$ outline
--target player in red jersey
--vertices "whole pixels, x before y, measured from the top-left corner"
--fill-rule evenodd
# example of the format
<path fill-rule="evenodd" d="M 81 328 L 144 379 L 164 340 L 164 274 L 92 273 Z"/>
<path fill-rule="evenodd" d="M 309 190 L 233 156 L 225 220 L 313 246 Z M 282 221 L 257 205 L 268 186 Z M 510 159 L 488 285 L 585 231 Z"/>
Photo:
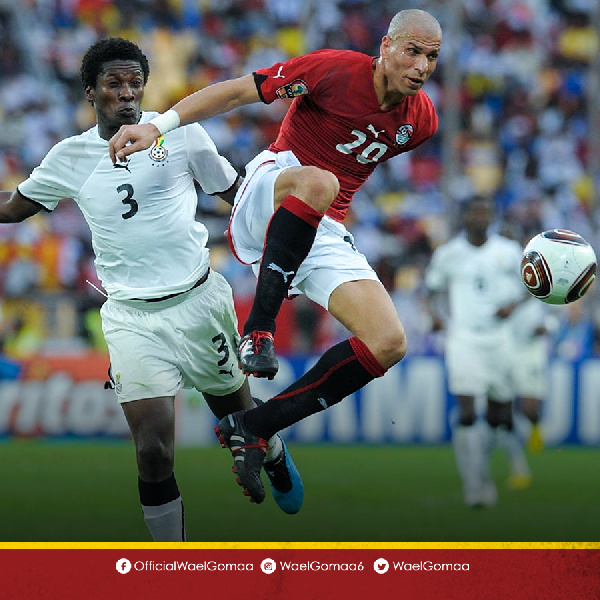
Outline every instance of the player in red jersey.
<path fill-rule="evenodd" d="M 229 447 L 236 458 L 235 469 L 251 498 L 259 503 L 264 496 L 260 475 L 263 438 L 340 401 L 401 360 L 406 352 L 406 335 L 390 297 L 342 223 L 353 196 L 378 164 L 398 154 L 411 150 L 430 138 L 437 131 L 437 117 L 432 103 L 422 88 L 438 64 L 442 35 L 440 24 L 431 14 L 421 10 L 404 10 L 395 15 L 380 45 L 380 56 L 374 57 L 351 51 L 321 50 L 277 64 L 238 79 L 218 83 L 192 94 L 147 124 L 122 127 L 109 143 L 112 161 L 122 160 L 129 154 L 149 147 L 158 136 L 176 127 L 221 114 L 239 106 L 260 101 L 270 103 L 280 97 L 293 100 L 274 143 L 246 166 L 246 177 L 236 197 L 228 232 L 233 252 L 240 261 L 252 265 L 258 276 L 255 300 L 240 343 L 240 367 L 247 373 L 272 378 L 279 369 L 274 349 L 275 319 L 286 294 L 302 293 L 324 307 L 350 331 L 353 337 L 327 350 L 314 367 L 282 393 L 261 406 L 220 421 L 217 431 L 223 444 Z"/>
<path fill-rule="evenodd" d="M 273 152 L 292 151 L 301 165 L 312 165 L 333 173 L 339 182 L 339 192 L 325 213 L 334 220 L 343 222 L 353 196 L 379 163 L 417 147 L 436 132 L 438 121 L 433 105 L 425 92 L 417 90 L 414 95 L 407 95 L 403 101 L 381 108 L 376 88 L 373 84 L 373 57 L 352 51 L 336 50 L 320 50 L 256 72 L 254 77 L 262 102 L 270 103 L 279 98 L 298 98 L 292 104 L 283 121 L 277 139 L 268 148 Z M 419 79 L 419 89 L 425 80 Z"/>

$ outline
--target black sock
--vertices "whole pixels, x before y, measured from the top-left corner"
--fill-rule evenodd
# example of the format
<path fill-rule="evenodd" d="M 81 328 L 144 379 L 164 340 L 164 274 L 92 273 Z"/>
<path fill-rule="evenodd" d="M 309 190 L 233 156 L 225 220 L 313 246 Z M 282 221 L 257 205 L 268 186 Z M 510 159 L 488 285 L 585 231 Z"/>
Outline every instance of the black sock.
<path fill-rule="evenodd" d="M 145 522 L 151 534 L 154 541 L 186 541 L 185 517 L 182 499 L 173 473 L 166 479 L 159 482 L 145 482 L 138 477 L 138 485 L 139 495 Z"/>
<path fill-rule="evenodd" d="M 169 478 L 159 482 L 148 482 L 141 480 L 138 476 L 138 488 L 140 501 L 143 506 L 159 506 L 177 499 L 180 494 L 173 472 Z"/>
<path fill-rule="evenodd" d="M 275 212 L 267 229 L 264 248 L 252 310 L 244 326 L 244 335 L 254 331 L 262 331 L 275 332 L 275 320 L 293 279 L 300 265 L 307 256 L 314 241 L 318 225 L 323 215 L 296 197 L 288 195 Z"/>
<path fill-rule="evenodd" d="M 353 337 L 332 347 L 326 351 L 313 368 L 282 392 L 264 404 L 247 412 L 244 417 L 245 424 L 251 432 L 267 440 L 277 432 L 313 414 L 336 404 L 368 383 L 376 377 L 382 376 L 386 371 L 375 358 L 363 342 L 357 338 Z"/>

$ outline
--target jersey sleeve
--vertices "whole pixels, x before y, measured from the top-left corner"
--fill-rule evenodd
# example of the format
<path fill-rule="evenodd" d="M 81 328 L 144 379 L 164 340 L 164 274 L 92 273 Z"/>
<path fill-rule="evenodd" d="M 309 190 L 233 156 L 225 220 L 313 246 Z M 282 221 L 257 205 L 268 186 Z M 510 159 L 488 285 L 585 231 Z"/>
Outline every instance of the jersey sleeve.
<path fill-rule="evenodd" d="M 60 200 L 67 198 L 75 198 L 78 191 L 70 184 L 71 178 L 68 174 L 73 171 L 69 164 L 70 159 L 67 144 L 64 140 L 53 147 L 42 161 L 39 166 L 34 169 L 28 179 L 18 185 L 18 191 L 27 198 L 39 204 L 48 211 L 54 210 Z"/>
<path fill-rule="evenodd" d="M 237 172 L 225 157 L 221 156 L 218 152 L 215 144 L 201 125 L 195 123 L 185 127 L 186 145 L 188 156 L 188 162 L 191 172 L 206 194 L 213 194 L 226 191 L 234 184 L 238 176 Z"/>
<path fill-rule="evenodd" d="M 254 74 L 255 81 L 259 95 L 264 103 L 269 104 L 278 99 L 291 99 L 311 93 L 328 70 L 328 65 L 331 58 L 330 53 L 323 51 L 316 51 L 306 55 L 295 57 L 287 61 L 277 63 L 270 67 L 258 70 Z"/>

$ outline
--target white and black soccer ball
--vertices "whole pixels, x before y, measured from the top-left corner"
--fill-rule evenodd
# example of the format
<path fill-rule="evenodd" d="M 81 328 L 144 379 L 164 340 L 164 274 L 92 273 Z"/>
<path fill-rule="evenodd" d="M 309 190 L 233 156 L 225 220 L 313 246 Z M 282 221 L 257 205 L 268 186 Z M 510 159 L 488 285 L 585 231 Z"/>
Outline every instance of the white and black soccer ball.
<path fill-rule="evenodd" d="M 570 230 L 552 229 L 538 234 L 530 240 L 524 249 L 521 264 L 521 277 L 528 291 L 539 300 L 551 304 L 567 304 L 575 301 L 584 296 L 596 278 L 597 262 L 595 253 L 591 245 L 580 235 Z"/>

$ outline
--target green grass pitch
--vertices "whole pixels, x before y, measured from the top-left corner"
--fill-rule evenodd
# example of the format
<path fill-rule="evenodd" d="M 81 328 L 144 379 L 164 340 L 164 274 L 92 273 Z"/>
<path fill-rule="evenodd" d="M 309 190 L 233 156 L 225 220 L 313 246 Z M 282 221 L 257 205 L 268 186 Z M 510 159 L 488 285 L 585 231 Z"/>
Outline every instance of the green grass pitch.
<path fill-rule="evenodd" d="M 451 446 L 308 446 L 289 444 L 307 487 L 304 508 L 295 516 L 286 515 L 278 509 L 269 493 L 261 505 L 250 504 L 234 481 L 229 453 L 219 448 L 177 448 L 175 471 L 185 504 L 188 541 L 197 542 L 587 542 L 600 541 L 600 479 L 597 474 L 600 449 L 568 447 L 549 449 L 529 457 L 534 477 L 531 488 L 514 492 L 503 487 L 508 471 L 506 457 L 498 450 L 494 456 L 493 470 L 499 489 L 499 505 L 490 509 L 468 509 L 463 504 Z M 85 443 L 14 440 L 0 443 L 2 467 L 0 542 L 151 542 L 143 521 L 138 500 L 133 444 L 126 442 Z"/>

